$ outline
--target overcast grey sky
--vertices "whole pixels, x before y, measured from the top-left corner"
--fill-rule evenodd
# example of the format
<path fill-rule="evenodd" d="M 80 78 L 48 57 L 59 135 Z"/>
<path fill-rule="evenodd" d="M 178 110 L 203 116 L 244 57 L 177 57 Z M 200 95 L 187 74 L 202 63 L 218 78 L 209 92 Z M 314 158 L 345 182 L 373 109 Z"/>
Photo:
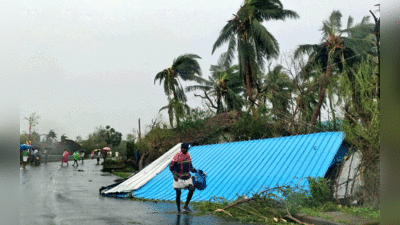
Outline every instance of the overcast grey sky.
<path fill-rule="evenodd" d="M 180 55 L 187 53 L 197 54 L 201 57 L 199 61 L 204 77 L 208 77 L 210 65 L 216 63 L 220 54 L 226 51 L 226 45 L 220 48 L 211 56 L 212 46 L 224 25 L 242 5 L 244 0 L 201 0 L 197 1 L 179 0 L 160 1 L 156 0 L 139 1 L 135 0 L 37 0 L 23 3 L 17 7 L 21 13 L 19 28 L 9 29 L 19 29 L 21 57 L 20 68 L 22 75 L 20 81 L 20 132 L 28 131 L 28 123 L 24 118 L 34 112 L 41 116 L 39 123 L 35 128 L 41 134 L 48 133 L 51 128 L 60 136 L 64 134 L 73 141 L 79 135 L 85 138 L 94 131 L 94 127 L 109 125 L 123 134 L 123 138 L 134 129 L 138 130 L 138 121 L 140 117 L 142 130 L 154 119 L 158 117 L 159 109 L 167 104 L 167 99 L 160 84 L 154 85 L 154 77 L 160 71 L 171 66 L 174 59 Z M 282 0 L 284 8 L 296 11 L 301 19 L 293 20 L 264 22 L 264 26 L 272 33 L 279 43 L 281 53 L 292 51 L 300 44 L 320 43 L 322 21 L 327 19 L 333 10 L 339 10 L 343 13 L 342 23 L 344 28 L 349 15 L 353 16 L 356 23 L 360 22 L 363 16 L 370 15 L 369 10 L 376 11 L 378 0 L 338 0 L 334 1 L 320 0 L 310 1 Z M 188 105 L 192 107 L 201 106 L 201 100 L 188 93 Z M 166 112 L 163 112 L 163 122 L 168 123 Z M 11 19 L 5 14 L 0 17 L 4 20 Z"/>

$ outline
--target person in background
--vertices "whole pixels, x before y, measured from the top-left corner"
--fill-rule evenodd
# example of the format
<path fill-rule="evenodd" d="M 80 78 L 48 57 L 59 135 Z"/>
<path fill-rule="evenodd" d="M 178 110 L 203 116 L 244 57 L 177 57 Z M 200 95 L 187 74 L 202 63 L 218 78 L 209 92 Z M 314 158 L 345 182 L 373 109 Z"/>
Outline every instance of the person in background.
<path fill-rule="evenodd" d="M 74 163 L 73 165 L 74 167 L 76 163 L 77 166 L 79 166 L 78 163 L 79 158 L 80 160 L 80 155 L 78 151 L 76 149 L 75 152 L 73 154 Z"/>
<path fill-rule="evenodd" d="M 63 166 L 63 163 L 67 163 L 67 166 L 69 166 L 68 162 L 68 158 L 70 154 L 70 153 L 66 148 L 65 151 L 63 154 L 62 162 L 61 166 Z"/>
<path fill-rule="evenodd" d="M 23 164 L 23 168 L 25 168 L 28 161 L 29 155 L 29 151 L 30 150 L 26 149 L 22 151 Z"/>
<path fill-rule="evenodd" d="M 34 162 L 34 149 L 30 149 L 29 152 L 29 159 L 31 163 L 32 166 Z"/>
<path fill-rule="evenodd" d="M 105 161 L 107 157 L 107 151 L 105 150 L 103 150 L 103 154 L 104 160 Z"/>
<path fill-rule="evenodd" d="M 82 151 L 80 157 L 82 161 L 83 164 L 84 155 L 85 155 L 84 151 Z"/>
<path fill-rule="evenodd" d="M 99 150 L 97 153 L 97 164 L 99 164 L 101 155 L 101 151 Z"/>
<path fill-rule="evenodd" d="M 45 160 L 45 164 L 47 164 L 47 149 L 44 149 L 43 152 Z"/>
<path fill-rule="evenodd" d="M 92 159 L 94 159 L 94 151 L 92 151 L 90 156 L 91 156 Z"/>
<path fill-rule="evenodd" d="M 180 203 L 181 189 L 188 189 L 189 191 L 186 202 L 183 208 L 185 213 L 191 211 L 188 206 L 193 195 L 195 189 L 191 177 L 190 172 L 198 172 L 192 165 L 190 154 L 188 153 L 189 147 L 189 143 L 181 143 L 181 151 L 176 154 L 175 155 L 170 165 L 170 171 L 172 172 L 174 180 L 173 181 L 173 187 L 176 191 L 176 202 L 179 215 L 180 213 Z"/>

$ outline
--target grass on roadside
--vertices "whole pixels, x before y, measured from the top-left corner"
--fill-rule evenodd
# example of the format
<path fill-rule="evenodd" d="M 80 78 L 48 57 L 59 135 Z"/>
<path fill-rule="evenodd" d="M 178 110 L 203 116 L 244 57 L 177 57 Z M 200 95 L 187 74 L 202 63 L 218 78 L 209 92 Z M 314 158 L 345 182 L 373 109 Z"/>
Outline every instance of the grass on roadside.
<path fill-rule="evenodd" d="M 132 174 L 132 172 L 115 172 L 114 170 L 113 175 L 118 176 L 122 178 L 127 178 L 131 176 Z"/>

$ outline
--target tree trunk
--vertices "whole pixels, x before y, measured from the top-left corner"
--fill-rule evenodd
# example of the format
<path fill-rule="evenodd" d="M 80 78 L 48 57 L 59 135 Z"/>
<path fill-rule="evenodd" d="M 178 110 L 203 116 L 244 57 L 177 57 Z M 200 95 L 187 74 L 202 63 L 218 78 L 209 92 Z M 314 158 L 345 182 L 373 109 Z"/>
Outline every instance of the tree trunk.
<path fill-rule="evenodd" d="M 256 119 L 258 118 L 257 113 L 255 109 L 254 102 L 253 97 L 252 99 L 252 94 L 250 80 L 249 68 L 249 64 L 250 63 L 246 62 L 246 87 L 249 100 L 251 109 L 252 110 L 253 118 Z"/>
<path fill-rule="evenodd" d="M 330 106 L 332 114 L 333 121 L 333 125 L 335 132 L 336 130 L 336 120 L 335 113 L 332 101 L 333 101 L 330 95 L 328 95 Z"/>
<path fill-rule="evenodd" d="M 148 152 L 147 152 L 143 154 L 142 154 L 139 161 L 139 171 L 142 170 L 144 163 L 148 155 Z"/>
<path fill-rule="evenodd" d="M 180 116 L 177 110 L 175 108 L 175 115 L 177 123 L 177 128 L 180 128 L 180 120 L 179 116 Z"/>
<path fill-rule="evenodd" d="M 169 104 L 168 109 L 169 120 L 171 128 L 172 130 L 173 127 L 173 113 L 172 108 Z"/>
<path fill-rule="evenodd" d="M 328 66 L 326 72 L 325 78 L 323 78 L 321 90 L 320 90 L 318 103 L 316 108 L 311 122 L 311 126 L 310 133 L 313 133 L 315 129 L 315 127 L 318 117 L 320 114 L 320 112 L 323 101 L 325 98 L 326 87 L 327 87 L 329 79 L 332 73 L 331 71 L 332 67 L 331 60 L 328 60 Z"/>
<path fill-rule="evenodd" d="M 222 111 L 221 107 L 222 109 L 221 100 L 221 94 L 219 90 L 217 93 L 217 110 L 216 114 L 218 114 L 222 112 Z"/>

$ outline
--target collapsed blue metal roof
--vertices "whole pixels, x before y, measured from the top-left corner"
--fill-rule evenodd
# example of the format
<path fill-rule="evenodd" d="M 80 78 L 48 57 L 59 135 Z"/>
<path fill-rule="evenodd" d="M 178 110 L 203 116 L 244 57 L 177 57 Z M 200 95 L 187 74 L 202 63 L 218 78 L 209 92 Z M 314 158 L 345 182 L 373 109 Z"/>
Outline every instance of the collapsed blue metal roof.
<path fill-rule="evenodd" d="M 227 200 L 234 200 L 240 195 L 245 195 L 251 197 L 253 193 L 261 191 L 266 187 L 273 187 L 290 183 L 296 185 L 301 178 L 310 177 L 324 177 L 329 167 L 332 163 L 340 148 L 344 139 L 344 134 L 341 132 L 326 132 L 312 134 L 256 140 L 209 145 L 192 147 L 189 151 L 191 155 L 193 166 L 204 171 L 208 174 L 207 181 L 207 188 L 202 191 L 195 190 L 192 201 L 212 200 L 214 196 L 224 198 Z M 173 177 L 168 167 L 163 170 L 146 184 L 132 193 L 134 197 L 141 198 L 164 200 L 175 200 L 175 191 L 172 187 L 172 183 Z M 307 189 L 308 183 L 307 179 L 302 179 L 299 184 Z M 186 201 L 187 191 L 182 191 L 181 201 Z"/>

